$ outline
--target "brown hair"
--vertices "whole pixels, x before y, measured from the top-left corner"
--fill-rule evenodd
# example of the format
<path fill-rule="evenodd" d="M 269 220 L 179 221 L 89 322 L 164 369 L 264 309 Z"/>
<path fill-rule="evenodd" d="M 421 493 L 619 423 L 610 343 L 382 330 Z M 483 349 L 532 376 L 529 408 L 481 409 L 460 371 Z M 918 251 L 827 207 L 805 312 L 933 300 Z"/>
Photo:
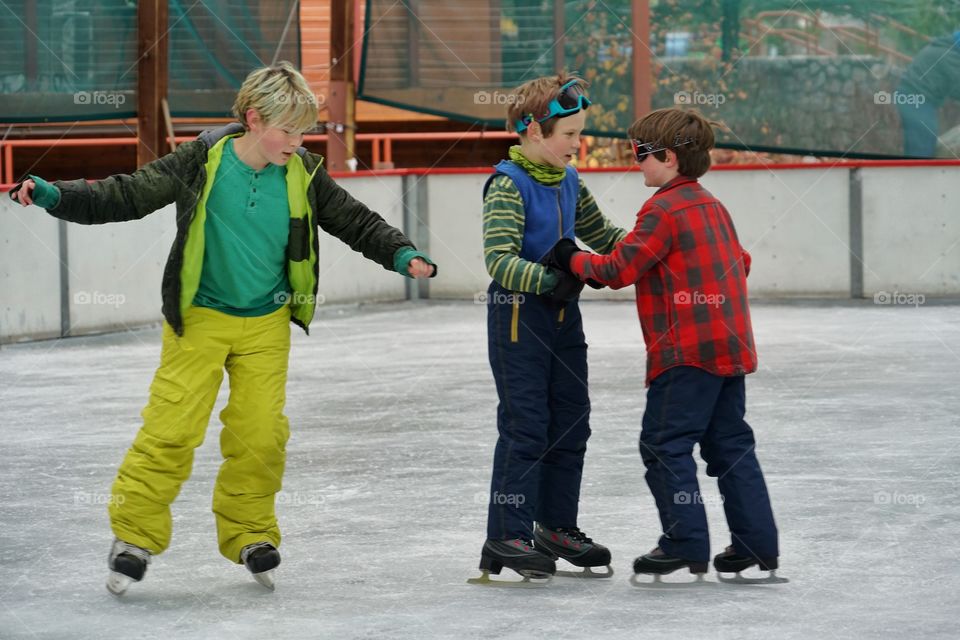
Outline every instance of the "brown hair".
<path fill-rule="evenodd" d="M 656 148 L 672 149 L 677 155 L 679 174 L 687 177 L 698 178 L 704 175 L 712 165 L 709 150 L 715 146 L 715 137 L 712 127 L 723 126 L 719 123 L 708 120 L 695 110 L 684 110 L 676 108 L 667 108 L 654 111 L 632 124 L 628 131 L 630 138 L 655 145 Z M 666 160 L 666 151 L 659 151 L 653 155 L 660 161 Z"/>
<path fill-rule="evenodd" d="M 545 76 L 528 81 L 513 90 L 508 101 L 506 127 L 509 132 L 516 132 L 516 122 L 531 113 L 535 119 L 541 117 L 549 111 L 549 103 L 559 95 L 559 89 L 568 82 L 575 80 L 584 88 L 588 86 L 586 82 L 572 73 L 562 71 L 555 76 Z M 558 118 L 554 117 L 539 123 L 544 137 L 551 137 Z M 518 135 L 525 136 L 528 129 Z"/>

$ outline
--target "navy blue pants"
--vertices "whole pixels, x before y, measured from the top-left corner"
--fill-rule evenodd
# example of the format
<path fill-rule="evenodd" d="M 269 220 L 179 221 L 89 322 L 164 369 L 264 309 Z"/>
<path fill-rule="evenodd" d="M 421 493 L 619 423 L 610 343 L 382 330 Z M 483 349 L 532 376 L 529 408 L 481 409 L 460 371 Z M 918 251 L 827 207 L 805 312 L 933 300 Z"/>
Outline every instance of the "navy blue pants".
<path fill-rule="evenodd" d="M 497 420 L 499 435 L 495 450 L 488 517 L 488 539 L 531 539 L 534 520 L 549 528 L 576 527 L 583 462 L 590 431 L 587 379 L 587 352 L 580 311 L 576 300 L 561 305 L 532 294 L 514 293 L 493 282 L 488 289 L 488 342 L 489 358 L 499 397 Z"/>
<path fill-rule="evenodd" d="M 733 546 L 737 553 L 765 558 L 778 556 L 778 536 L 763 475 L 755 454 L 755 440 L 752 430 L 745 420 L 745 389 L 743 376 L 721 377 L 690 365 L 670 368 L 656 377 L 650 384 L 640 437 L 640 453 L 646 469 L 646 481 L 655 499 L 664 533 L 659 542 L 661 549 L 669 555 L 699 562 L 707 562 L 710 555 L 707 521 L 697 479 L 697 467 L 692 454 L 694 445 L 699 443 L 701 456 L 707 464 L 707 475 L 717 478 Z"/>

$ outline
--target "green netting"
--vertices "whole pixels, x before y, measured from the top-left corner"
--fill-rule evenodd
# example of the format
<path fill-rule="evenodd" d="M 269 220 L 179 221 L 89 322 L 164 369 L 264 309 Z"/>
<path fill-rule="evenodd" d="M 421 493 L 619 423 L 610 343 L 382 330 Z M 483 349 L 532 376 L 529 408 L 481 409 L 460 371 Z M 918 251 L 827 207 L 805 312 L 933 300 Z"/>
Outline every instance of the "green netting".
<path fill-rule="evenodd" d="M 0 122 L 34 122 L 86 120 L 135 116 L 136 106 L 137 54 L 137 2 L 120 0 L 8 0 L 0 3 L 0 39 L 4 44 L 4 55 L 0 57 Z M 228 116 L 237 90 L 245 76 L 253 69 L 284 58 L 299 66 L 300 45 L 297 3 L 290 0 L 263 2 L 236 0 L 207 0 L 203 2 L 169 1 L 169 101 L 173 116 Z"/>
<path fill-rule="evenodd" d="M 575 71 L 591 82 L 588 133 L 621 137 L 634 119 L 634 83 L 650 97 L 651 109 L 673 106 L 693 107 L 730 127 L 719 137 L 720 147 L 851 157 L 960 157 L 960 8 L 958 0 L 652 0 L 634 3 L 630 0 L 483 0 L 453 3 L 442 0 L 368 0 L 361 81 L 358 94 L 363 99 L 486 125 L 503 126 L 510 87 L 562 68 Z M 650 50 L 651 74 L 640 78 L 633 65 L 633 5 L 649 5 L 650 37 L 642 46 Z"/>

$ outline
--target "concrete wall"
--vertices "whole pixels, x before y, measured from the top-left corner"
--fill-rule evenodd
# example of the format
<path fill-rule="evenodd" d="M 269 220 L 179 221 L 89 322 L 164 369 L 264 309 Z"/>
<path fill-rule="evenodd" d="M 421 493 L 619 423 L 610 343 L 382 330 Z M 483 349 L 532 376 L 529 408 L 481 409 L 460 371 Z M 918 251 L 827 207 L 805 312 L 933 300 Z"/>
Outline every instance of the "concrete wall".
<path fill-rule="evenodd" d="M 67 224 L 67 252 L 65 258 L 68 274 L 69 321 L 70 333 L 77 334 L 136 326 L 158 321 L 160 312 L 160 286 L 163 267 L 176 234 L 174 209 L 171 205 L 138 221 L 104 225 Z M 30 207 L 31 211 L 44 215 L 38 208 Z"/>
<path fill-rule="evenodd" d="M 819 166 L 799 169 L 716 170 L 702 180 L 730 209 L 742 241 L 754 257 L 749 284 L 752 296 L 822 296 L 849 297 L 859 291 L 868 299 L 881 292 L 950 296 L 960 296 L 960 225 L 956 211 L 960 196 L 960 166 L 833 168 Z M 160 283 L 163 266 L 175 233 L 172 206 L 140 221 L 96 227 L 63 224 L 64 252 L 58 222 L 35 207 L 22 209 L 3 194 L 0 204 L 0 342 L 60 335 L 63 321 L 74 335 L 160 321 Z M 471 299 L 490 283 L 483 264 L 481 232 L 481 191 L 486 175 L 467 173 L 419 176 L 369 175 L 339 179 L 344 188 L 384 216 L 390 224 L 405 229 L 441 266 L 440 276 L 428 284 L 431 299 Z M 408 296 L 407 280 L 369 261 L 329 235 L 320 234 L 320 294 L 325 303 L 402 300 Z M 638 208 L 654 191 L 644 186 L 640 172 L 585 172 L 584 179 L 608 216 L 626 229 L 633 226 Z M 631 299 L 632 288 L 616 292 L 585 290 L 586 299 Z M 853 256 L 863 251 L 862 281 Z M 858 180 L 863 198 L 851 198 L 851 190 Z M 67 312 L 61 315 L 61 296 Z"/>
<path fill-rule="evenodd" d="M 753 295 L 789 295 L 844 296 L 850 293 L 848 169 L 745 171 L 720 171 L 709 174 L 702 182 L 730 208 L 742 242 L 755 258 L 749 285 Z M 462 298 L 485 290 L 490 281 L 483 264 L 481 230 L 481 194 L 486 175 L 467 174 L 428 176 L 428 199 L 430 211 L 430 254 L 443 268 L 443 277 L 431 283 L 431 298 Z M 654 190 L 644 186 L 640 172 L 586 172 L 582 176 L 602 209 L 616 224 L 628 229 L 634 227 L 637 211 Z M 619 292 L 585 290 L 585 299 L 628 299 L 634 296 L 630 288 Z"/>
<path fill-rule="evenodd" d="M 762 296 L 803 295 L 847 296 L 850 291 L 849 169 L 818 169 L 813 170 L 733 171 L 715 172 L 704 177 L 703 184 L 726 205 L 732 216 L 742 244 L 751 254 L 753 261 L 748 283 L 751 294 Z"/>
<path fill-rule="evenodd" d="M 325 233 L 321 233 L 320 238 L 318 299 L 321 294 L 326 304 L 369 301 L 405 300 L 405 278 L 368 260 L 339 240 Z M 340 181 L 341 185 L 356 198 L 384 217 L 388 223 L 398 228 L 403 228 L 403 182 L 401 176 L 375 176 L 354 178 Z"/>
<path fill-rule="evenodd" d="M 869 297 L 879 292 L 920 293 L 933 296 L 955 296 L 960 294 L 960 174 L 960 167 L 944 167 L 878 168 L 863 170 L 864 288 Z"/>
<path fill-rule="evenodd" d="M 10 201 L 5 192 L 0 197 L 0 340 L 6 341 L 17 336 L 49 337 L 60 335 L 60 268 L 58 242 L 58 222 L 36 207 L 24 209 Z"/>

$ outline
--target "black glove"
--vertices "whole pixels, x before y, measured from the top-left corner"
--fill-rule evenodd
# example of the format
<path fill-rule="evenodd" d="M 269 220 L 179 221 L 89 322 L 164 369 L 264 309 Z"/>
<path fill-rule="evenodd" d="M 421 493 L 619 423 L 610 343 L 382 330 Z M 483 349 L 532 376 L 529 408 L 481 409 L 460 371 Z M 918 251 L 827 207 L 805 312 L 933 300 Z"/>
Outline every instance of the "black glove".
<path fill-rule="evenodd" d="M 546 256 L 543 263 L 558 270 L 576 277 L 572 272 L 570 265 L 573 257 L 576 253 L 581 251 L 574 241 L 567 238 L 563 238 L 555 244 L 551 250 Z M 594 289 L 602 289 L 605 285 L 591 278 L 587 278 L 585 283 Z"/>
<path fill-rule="evenodd" d="M 565 303 L 576 299 L 584 287 L 584 283 L 572 275 L 563 271 L 552 270 L 558 277 L 558 284 L 550 291 L 543 294 L 552 301 Z"/>
<path fill-rule="evenodd" d="M 568 238 L 563 238 L 557 242 L 546 256 L 544 261 L 547 265 L 555 268 L 572 275 L 570 264 L 573 256 L 580 250 L 574 241 Z"/>
<path fill-rule="evenodd" d="M 592 288 L 598 290 L 604 288 L 604 285 L 597 281 L 592 278 L 589 278 L 584 282 Z"/>

